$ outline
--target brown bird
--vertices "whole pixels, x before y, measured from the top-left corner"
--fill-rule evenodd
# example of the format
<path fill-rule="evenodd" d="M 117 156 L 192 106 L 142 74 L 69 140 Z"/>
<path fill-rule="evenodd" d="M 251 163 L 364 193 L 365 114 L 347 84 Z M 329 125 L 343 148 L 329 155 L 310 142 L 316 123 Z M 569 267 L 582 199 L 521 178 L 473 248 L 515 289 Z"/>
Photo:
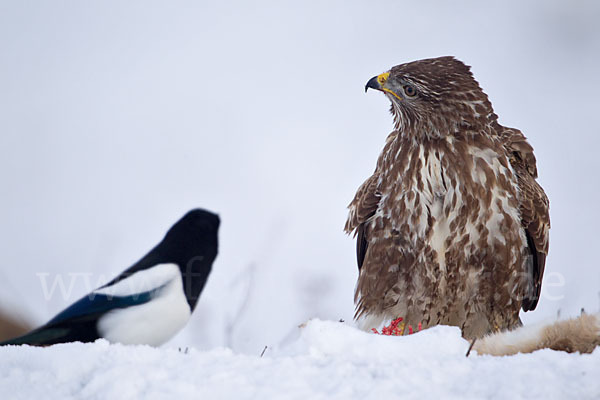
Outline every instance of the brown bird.
<path fill-rule="evenodd" d="M 373 174 L 360 186 L 350 206 L 345 231 L 356 235 L 359 275 L 355 293 L 356 315 L 366 329 L 375 328 L 383 322 L 402 317 L 406 325 L 429 327 L 439 324 L 459 326 L 467 339 L 520 325 L 519 310 L 534 310 L 539 298 L 546 257 L 548 252 L 549 220 L 549 202 L 541 186 L 536 182 L 537 170 L 533 149 L 519 130 L 500 125 L 488 99 L 466 65 L 453 57 L 441 57 L 402 64 L 369 80 L 366 87 L 382 91 L 391 102 L 395 128 L 387 139 Z"/>

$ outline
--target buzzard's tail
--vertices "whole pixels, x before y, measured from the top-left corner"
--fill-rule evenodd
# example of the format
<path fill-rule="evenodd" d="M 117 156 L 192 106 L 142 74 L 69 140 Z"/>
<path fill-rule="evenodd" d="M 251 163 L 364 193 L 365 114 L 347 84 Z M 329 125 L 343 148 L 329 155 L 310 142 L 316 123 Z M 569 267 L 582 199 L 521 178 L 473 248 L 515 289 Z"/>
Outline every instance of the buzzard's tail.
<path fill-rule="evenodd" d="M 518 353 L 527 353 L 546 348 L 568 352 L 591 353 L 600 343 L 600 313 L 594 314 L 582 313 L 579 317 L 547 324 L 541 324 L 521 327 L 511 331 L 492 334 L 476 341 L 473 348 L 479 355 L 486 354 L 497 356 L 512 355 Z"/>

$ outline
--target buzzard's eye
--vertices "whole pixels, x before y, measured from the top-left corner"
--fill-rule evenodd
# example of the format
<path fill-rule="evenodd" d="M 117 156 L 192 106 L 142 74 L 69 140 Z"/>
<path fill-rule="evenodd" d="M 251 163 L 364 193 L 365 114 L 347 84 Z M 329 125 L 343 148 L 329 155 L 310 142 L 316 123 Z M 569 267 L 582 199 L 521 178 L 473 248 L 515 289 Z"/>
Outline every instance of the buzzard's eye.
<path fill-rule="evenodd" d="M 403 89 L 405 93 L 408 97 L 412 97 L 416 96 L 417 92 L 416 88 L 413 86 L 408 84 L 403 86 Z"/>

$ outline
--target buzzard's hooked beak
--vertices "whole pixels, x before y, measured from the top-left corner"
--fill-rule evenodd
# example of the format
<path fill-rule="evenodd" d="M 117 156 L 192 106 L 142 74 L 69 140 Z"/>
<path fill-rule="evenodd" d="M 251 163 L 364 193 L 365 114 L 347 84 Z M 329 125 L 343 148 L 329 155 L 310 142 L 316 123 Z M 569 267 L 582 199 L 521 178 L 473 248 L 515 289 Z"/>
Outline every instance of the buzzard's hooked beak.
<path fill-rule="evenodd" d="M 391 94 L 400 100 L 403 100 L 400 96 L 393 91 L 389 89 L 384 87 L 385 82 L 388 80 L 390 73 L 386 72 L 381 74 L 370 79 L 367 83 L 365 87 L 365 92 L 370 88 L 381 91 Z"/>
<path fill-rule="evenodd" d="M 365 86 L 365 92 L 367 92 L 369 88 L 377 90 L 381 90 L 381 84 L 380 86 L 377 75 L 369 80 Z"/>
<path fill-rule="evenodd" d="M 389 72 L 386 72 L 381 74 L 370 79 L 367 83 L 365 87 L 365 92 L 370 88 L 382 91 L 384 83 L 386 82 L 389 76 Z"/>

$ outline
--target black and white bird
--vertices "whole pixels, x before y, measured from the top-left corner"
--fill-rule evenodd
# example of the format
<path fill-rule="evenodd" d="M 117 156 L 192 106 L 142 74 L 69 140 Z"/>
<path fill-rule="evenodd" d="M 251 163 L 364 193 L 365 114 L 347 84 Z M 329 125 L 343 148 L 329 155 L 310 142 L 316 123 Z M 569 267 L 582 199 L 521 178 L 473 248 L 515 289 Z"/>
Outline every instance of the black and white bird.
<path fill-rule="evenodd" d="M 145 344 L 155 346 L 165 343 L 186 325 L 205 285 L 218 251 L 218 240 L 217 235 L 220 222 L 218 215 L 200 209 L 194 209 L 181 218 L 167 233 L 162 241 L 141 259 L 110 282 L 93 291 L 60 313 L 46 324 L 25 335 L 0 343 L 5 346 L 10 344 L 49 345 L 68 342 L 91 342 L 101 338 L 124 344 Z"/>

